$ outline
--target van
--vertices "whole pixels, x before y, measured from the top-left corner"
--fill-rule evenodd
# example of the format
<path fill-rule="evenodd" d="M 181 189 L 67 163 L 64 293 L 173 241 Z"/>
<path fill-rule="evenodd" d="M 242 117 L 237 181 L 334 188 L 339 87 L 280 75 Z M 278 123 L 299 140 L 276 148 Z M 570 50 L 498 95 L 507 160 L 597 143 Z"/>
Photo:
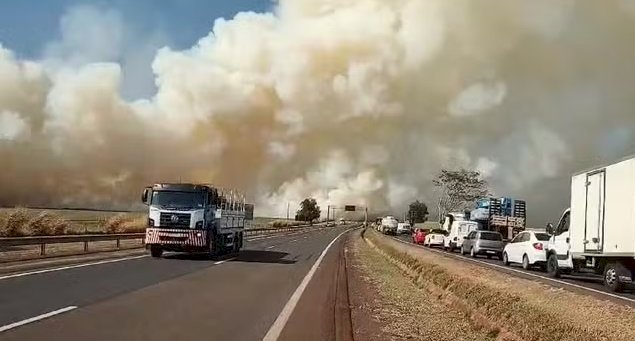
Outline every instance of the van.
<path fill-rule="evenodd" d="M 447 251 L 452 252 L 456 249 L 460 249 L 463 243 L 464 237 L 466 237 L 470 232 L 478 230 L 479 226 L 478 222 L 468 221 L 454 221 L 450 226 L 448 235 L 444 238 L 444 242 L 443 249 Z"/>

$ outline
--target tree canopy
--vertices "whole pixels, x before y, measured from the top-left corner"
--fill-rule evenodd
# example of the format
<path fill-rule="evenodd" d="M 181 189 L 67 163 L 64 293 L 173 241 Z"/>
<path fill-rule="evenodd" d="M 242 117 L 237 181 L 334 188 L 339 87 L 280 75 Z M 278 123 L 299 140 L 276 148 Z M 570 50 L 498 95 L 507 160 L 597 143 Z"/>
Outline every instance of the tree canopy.
<path fill-rule="evenodd" d="M 476 200 L 484 197 L 489 196 L 488 183 L 481 178 L 480 172 L 463 169 L 453 170 L 443 169 L 433 182 L 436 187 L 440 189 L 440 194 L 438 206 L 439 216 L 440 219 L 448 213 L 455 211 L 462 211 L 472 206 Z"/>
<path fill-rule="evenodd" d="M 407 216 L 411 224 L 422 223 L 427 221 L 428 214 L 429 214 L 427 205 L 424 203 L 417 200 L 417 201 L 410 203 L 408 212 Z"/>
<path fill-rule="evenodd" d="M 317 204 L 316 200 L 313 198 L 305 198 L 300 204 L 300 208 L 296 214 L 296 220 L 301 221 L 309 222 L 313 222 L 314 220 L 319 219 L 321 212 L 320 208 Z"/>

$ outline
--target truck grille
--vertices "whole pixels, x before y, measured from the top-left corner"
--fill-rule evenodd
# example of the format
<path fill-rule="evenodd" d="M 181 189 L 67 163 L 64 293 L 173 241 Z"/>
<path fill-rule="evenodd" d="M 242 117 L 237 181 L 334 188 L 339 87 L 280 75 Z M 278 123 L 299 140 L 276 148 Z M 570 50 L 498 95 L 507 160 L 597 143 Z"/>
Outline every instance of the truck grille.
<path fill-rule="evenodd" d="M 191 215 L 187 213 L 177 213 L 161 212 L 160 215 L 160 223 L 159 221 L 161 227 L 180 228 L 186 229 L 190 227 L 190 220 Z"/>

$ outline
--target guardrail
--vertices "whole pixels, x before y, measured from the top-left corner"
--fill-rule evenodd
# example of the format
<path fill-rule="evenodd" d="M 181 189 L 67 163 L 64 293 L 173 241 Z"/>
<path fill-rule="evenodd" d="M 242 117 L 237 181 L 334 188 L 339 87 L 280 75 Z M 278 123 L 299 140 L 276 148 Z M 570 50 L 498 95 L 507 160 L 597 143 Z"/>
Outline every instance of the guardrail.
<path fill-rule="evenodd" d="M 46 254 L 46 245 L 53 244 L 78 243 L 84 243 L 84 252 L 88 252 L 88 244 L 91 242 L 116 241 L 116 247 L 120 249 L 120 244 L 121 240 L 128 240 L 145 239 L 145 232 L 139 233 L 103 234 L 46 236 L 12 237 L 0 238 L 0 247 L 23 246 L 27 246 L 40 245 L 40 255 L 43 256 Z M 244 236 L 254 235 L 258 235 L 276 232 L 285 232 L 297 230 L 310 227 L 317 227 L 321 225 L 302 225 L 293 227 L 279 228 L 266 228 L 244 229 Z"/>

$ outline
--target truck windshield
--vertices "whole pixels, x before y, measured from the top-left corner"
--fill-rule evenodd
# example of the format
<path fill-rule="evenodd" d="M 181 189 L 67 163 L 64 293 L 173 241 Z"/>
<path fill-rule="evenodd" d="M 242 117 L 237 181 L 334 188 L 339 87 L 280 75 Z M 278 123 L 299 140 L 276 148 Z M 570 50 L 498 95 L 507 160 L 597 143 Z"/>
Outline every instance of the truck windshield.
<path fill-rule="evenodd" d="M 481 234 L 480 239 L 485 240 L 497 241 L 501 241 L 502 240 L 502 236 L 498 233 L 490 232 L 481 232 Z"/>
<path fill-rule="evenodd" d="M 204 195 L 200 192 L 190 192 L 168 191 L 153 191 L 152 196 L 151 205 L 154 205 L 171 208 L 200 208 L 204 207 Z"/>

